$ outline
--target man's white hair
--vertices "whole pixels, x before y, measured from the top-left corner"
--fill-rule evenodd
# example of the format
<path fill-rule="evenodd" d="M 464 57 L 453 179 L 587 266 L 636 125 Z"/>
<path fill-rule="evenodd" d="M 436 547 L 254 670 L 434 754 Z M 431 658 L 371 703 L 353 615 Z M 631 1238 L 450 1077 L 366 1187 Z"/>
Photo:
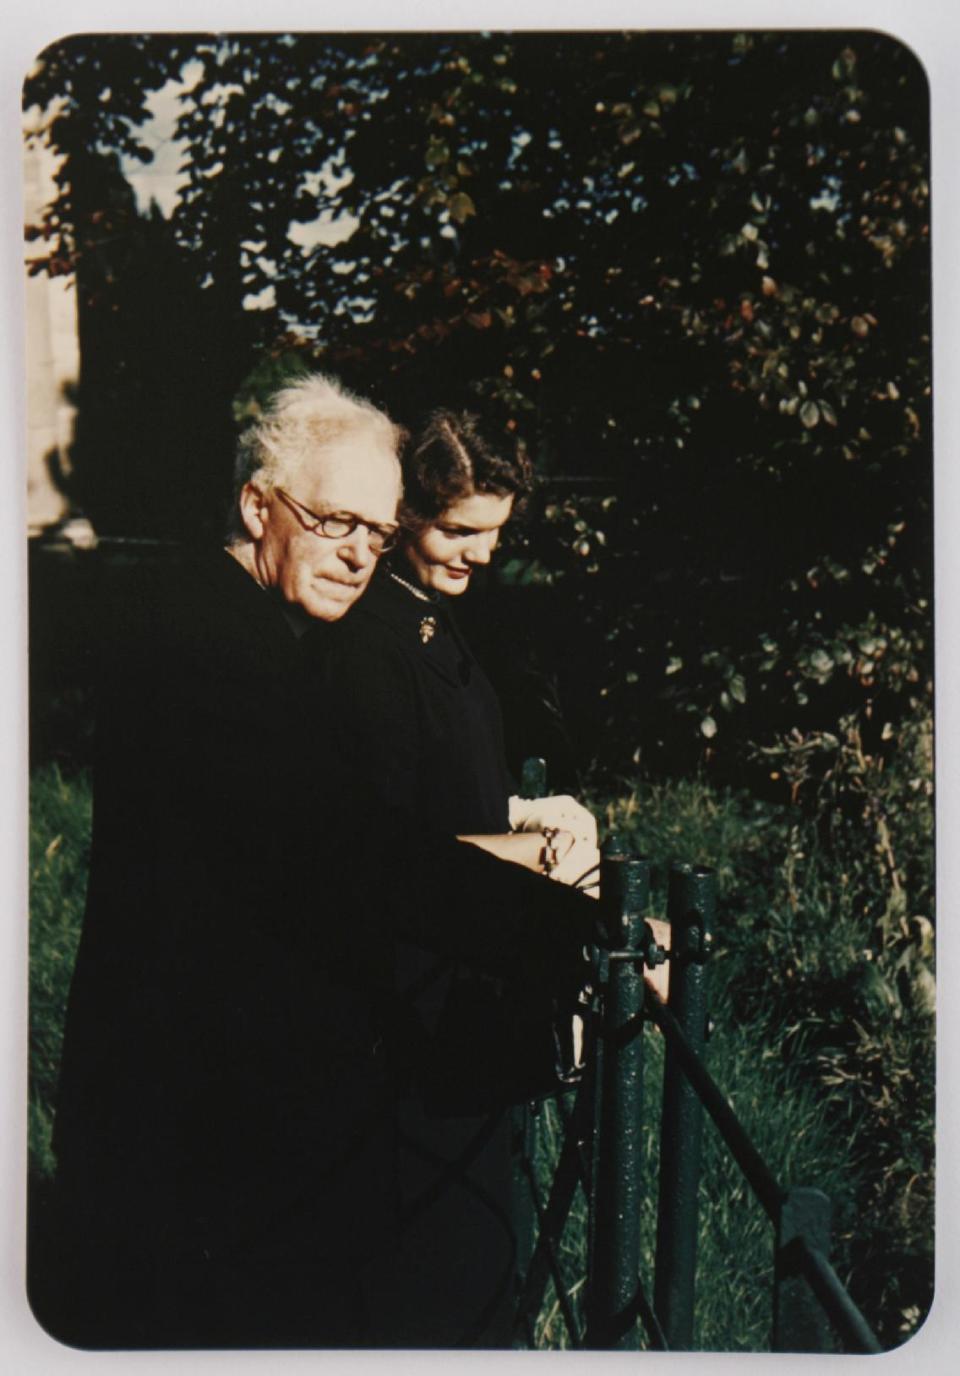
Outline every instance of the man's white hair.
<path fill-rule="evenodd" d="M 230 536 L 233 544 L 244 539 L 246 533 L 239 511 L 239 497 L 247 482 L 255 482 L 265 493 L 277 486 L 293 485 L 300 470 L 312 458 L 346 436 L 363 434 L 396 456 L 404 433 L 386 414 L 342 386 L 336 378 L 314 373 L 287 385 L 275 394 L 261 417 L 246 429 L 239 442 L 234 474 L 234 501 Z"/>

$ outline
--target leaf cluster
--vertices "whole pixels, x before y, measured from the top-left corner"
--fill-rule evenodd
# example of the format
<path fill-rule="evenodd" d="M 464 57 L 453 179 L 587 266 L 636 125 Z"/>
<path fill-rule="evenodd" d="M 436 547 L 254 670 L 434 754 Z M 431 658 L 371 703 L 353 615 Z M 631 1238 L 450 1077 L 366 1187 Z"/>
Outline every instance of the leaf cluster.
<path fill-rule="evenodd" d="M 909 50 L 877 32 L 764 33 L 468 33 L 77 36 L 47 50 L 26 87 L 29 106 L 50 112 L 46 138 L 65 155 L 38 265 L 74 264 L 87 302 L 77 495 L 113 527 L 170 534 L 225 489 L 231 419 L 247 407 L 244 377 L 279 377 L 287 367 L 328 367 L 407 421 L 434 404 L 470 406 L 492 433 L 523 438 L 546 487 L 512 552 L 512 582 L 537 589 L 539 635 L 530 636 L 531 670 L 553 676 L 581 768 L 595 755 L 679 770 L 704 759 L 741 768 L 750 744 L 835 728 L 852 711 L 883 728 L 929 680 L 931 522 L 928 125 L 925 77 Z M 186 186 L 170 224 L 144 231 L 117 181 L 116 159 L 142 155 L 146 95 L 178 79 Z M 184 483 L 195 484 L 198 505 L 177 500 Z"/>
<path fill-rule="evenodd" d="M 847 722 L 843 738 L 821 743 L 832 761 L 816 788 L 816 804 L 805 810 L 719 790 L 698 779 L 669 785 L 637 781 L 607 801 L 606 823 L 662 864 L 655 871 L 653 911 L 663 912 L 667 858 L 715 866 L 720 894 L 709 1000 L 718 1031 L 707 1049 L 715 1074 L 782 1183 L 819 1185 L 834 1199 L 834 1266 L 886 1346 L 896 1346 L 923 1320 L 932 1296 L 934 1101 L 933 1020 L 935 1005 L 930 716 L 923 709 L 897 731 L 892 754 L 884 758 L 867 750 L 855 723 Z M 744 1265 L 757 1264 L 757 1243 L 743 1246 Z M 746 1224 L 734 1213 L 726 1228 Z M 712 1199 L 707 1216 L 723 1211 Z"/>

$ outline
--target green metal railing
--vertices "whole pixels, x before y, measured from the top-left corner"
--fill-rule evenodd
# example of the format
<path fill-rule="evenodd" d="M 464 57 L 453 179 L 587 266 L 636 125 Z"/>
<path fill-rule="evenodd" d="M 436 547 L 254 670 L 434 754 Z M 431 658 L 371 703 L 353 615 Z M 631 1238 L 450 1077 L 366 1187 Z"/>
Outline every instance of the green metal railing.
<path fill-rule="evenodd" d="M 671 927 L 670 999 L 664 1004 L 644 981 L 643 971 L 666 958 L 644 918 L 650 895 L 650 862 L 627 854 L 615 839 L 605 847 L 601 868 L 600 924 L 606 948 L 595 952 L 598 976 L 586 1071 L 571 1103 L 559 1101 L 565 1135 L 546 1198 L 539 1187 L 534 1162 L 534 1109 L 516 1111 L 520 1285 L 516 1341 L 533 1346 L 536 1320 L 550 1280 L 571 1348 L 684 1350 L 693 1347 L 702 1129 L 705 1110 L 774 1228 L 771 1341 L 772 1351 L 846 1351 L 875 1353 L 884 1350 L 829 1263 L 831 1203 L 819 1189 L 781 1187 L 703 1063 L 707 1034 L 706 963 L 710 954 L 716 902 L 716 879 L 713 870 L 674 864 L 669 875 L 667 917 Z M 642 1159 L 644 1026 L 649 1022 L 659 1026 L 665 1041 L 663 1093 L 660 1115 L 659 1187 L 652 1302 L 641 1278 Z M 560 1239 L 578 1189 L 588 1213 L 584 1259 L 585 1304 L 576 1303 L 560 1258 Z"/>

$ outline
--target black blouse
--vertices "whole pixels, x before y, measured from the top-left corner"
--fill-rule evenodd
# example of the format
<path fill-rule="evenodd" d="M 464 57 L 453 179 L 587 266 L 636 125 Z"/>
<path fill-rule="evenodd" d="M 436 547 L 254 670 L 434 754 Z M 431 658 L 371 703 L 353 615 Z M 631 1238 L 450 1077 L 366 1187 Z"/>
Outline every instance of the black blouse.
<path fill-rule="evenodd" d="M 361 602 L 344 620 L 325 630 L 326 683 L 336 728 L 355 741 L 372 788 L 388 806 L 410 814 L 423 830 L 451 833 L 503 833 L 509 829 L 507 803 L 511 785 L 505 761 L 501 715 L 495 691 L 460 634 L 447 599 L 424 601 L 390 576 L 389 565 L 381 568 Z"/>

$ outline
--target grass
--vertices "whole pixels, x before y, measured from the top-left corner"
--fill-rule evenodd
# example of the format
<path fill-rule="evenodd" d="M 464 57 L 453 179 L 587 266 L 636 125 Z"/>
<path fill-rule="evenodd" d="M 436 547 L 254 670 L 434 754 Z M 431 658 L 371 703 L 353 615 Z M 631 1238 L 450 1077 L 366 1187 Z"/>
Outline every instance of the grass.
<path fill-rule="evenodd" d="M 698 1265 L 694 1342 L 696 1350 L 751 1352 L 769 1350 L 772 1316 L 773 1231 L 769 1220 L 710 1120 L 705 1118 L 699 1210 Z M 815 1089 L 797 1079 L 769 1073 L 769 1060 L 758 1065 L 754 1049 L 740 1032 L 720 1026 L 712 1033 L 707 1050 L 708 1068 L 781 1185 L 815 1185 L 837 1202 L 851 1195 L 852 1180 L 842 1145 L 828 1126 L 824 1104 Z M 662 1089 L 664 1040 L 648 1028 L 645 1051 L 645 1119 L 642 1132 L 641 1278 L 647 1298 L 653 1298 L 660 1141 L 658 1111 Z M 584 1251 L 587 1223 L 587 1202 L 579 1188 L 558 1252 L 579 1325 L 583 1325 Z M 562 1144 L 562 1121 L 557 1104 L 542 1105 L 536 1120 L 538 1175 L 548 1181 Z M 538 1317 L 537 1336 L 539 1346 L 564 1349 L 571 1345 L 552 1283 Z"/>
<path fill-rule="evenodd" d="M 710 1007 L 716 1026 L 707 1048 L 708 1066 L 781 1185 L 817 1185 L 835 1202 L 833 1264 L 887 1347 L 901 1342 L 925 1317 L 932 1293 L 933 1203 L 933 1097 L 931 811 L 916 752 L 905 752 L 901 777 L 891 768 L 853 801 L 837 792 L 810 809 L 778 807 L 692 779 L 659 784 L 627 780 L 614 796 L 592 799 L 599 815 L 655 860 L 653 910 L 662 912 L 668 859 L 715 864 L 719 888 L 716 950 L 710 961 Z M 49 1180 L 54 1168 L 50 1136 L 64 1006 L 82 917 L 91 809 L 88 778 L 48 764 L 34 772 L 31 799 L 31 1015 L 30 1148 L 34 1180 Z M 704 1132 L 695 1346 L 702 1350 L 753 1351 L 769 1347 L 772 1229 L 709 1122 Z M 641 1131 L 646 1190 L 641 1221 L 644 1281 L 650 1294 L 656 1225 L 657 1113 L 664 1039 L 651 1029 L 646 1035 L 646 1120 Z M 579 1194 L 560 1245 L 560 1259 L 577 1313 L 583 1302 L 586 1205 Z M 547 1103 L 537 1117 L 538 1168 L 545 1188 L 563 1136 L 558 1107 Z M 537 1324 L 538 1346 L 559 1348 L 569 1344 L 556 1293 L 549 1289 Z"/>
<path fill-rule="evenodd" d="M 615 798 L 593 798 L 595 810 L 641 854 L 654 858 L 652 912 L 663 912 L 669 860 L 713 865 L 717 871 L 719 896 L 715 951 L 710 962 L 710 1005 L 716 1028 L 707 1048 L 708 1067 L 781 1186 L 812 1185 L 828 1193 L 834 1208 L 832 1261 L 885 1347 L 899 1345 L 923 1321 L 932 1298 L 933 1228 L 932 812 L 924 764 L 929 738 L 914 725 L 907 732 L 902 761 L 850 797 L 834 781 L 812 808 L 778 807 L 692 779 L 657 784 L 626 782 Z M 695 1347 L 700 1350 L 753 1351 L 769 1347 L 773 1230 L 710 1123 L 704 1133 Z M 644 1284 L 652 1294 L 662 1037 L 649 1031 L 645 1070 L 647 1118 L 643 1131 L 646 1195 L 643 1216 Z M 560 1246 L 566 1272 L 576 1282 L 584 1272 L 585 1201 L 579 1200 Z M 567 1346 L 569 1339 L 552 1292 L 541 1314 L 539 1340 L 546 1346 Z M 541 1115 L 539 1151 L 545 1177 L 555 1157 L 556 1110 L 548 1107 Z"/>
<path fill-rule="evenodd" d="M 48 1180 L 56 1167 L 50 1145 L 54 1097 L 59 1071 L 63 1019 L 82 921 L 86 886 L 92 804 L 88 775 L 64 776 L 57 765 L 46 765 L 32 775 L 30 794 L 30 1028 L 29 1135 L 32 1174 Z"/>

